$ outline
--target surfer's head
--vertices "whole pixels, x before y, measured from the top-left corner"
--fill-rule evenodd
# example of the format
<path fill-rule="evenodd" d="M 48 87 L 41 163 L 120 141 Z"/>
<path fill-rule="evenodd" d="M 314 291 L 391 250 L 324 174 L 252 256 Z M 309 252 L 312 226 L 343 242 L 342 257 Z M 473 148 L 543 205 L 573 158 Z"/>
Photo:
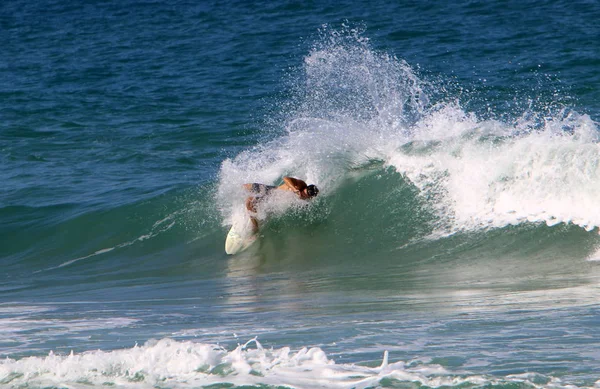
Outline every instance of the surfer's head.
<path fill-rule="evenodd" d="M 317 195 L 319 192 L 318 188 L 314 185 L 310 184 L 312 185 L 308 185 L 305 190 L 307 197 L 310 198 L 317 196 Z"/>

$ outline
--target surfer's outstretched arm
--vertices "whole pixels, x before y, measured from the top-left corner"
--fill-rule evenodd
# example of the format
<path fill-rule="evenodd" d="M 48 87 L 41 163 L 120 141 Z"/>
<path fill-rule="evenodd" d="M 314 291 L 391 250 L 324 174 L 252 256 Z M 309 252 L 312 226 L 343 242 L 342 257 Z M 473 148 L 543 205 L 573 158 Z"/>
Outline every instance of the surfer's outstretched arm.
<path fill-rule="evenodd" d="M 302 180 L 287 176 L 283 177 L 284 184 L 278 187 L 281 189 L 284 189 L 293 191 L 297 193 L 299 193 L 303 191 L 307 186 L 306 182 L 302 181 Z"/>
<path fill-rule="evenodd" d="M 287 176 L 283 178 L 284 183 L 277 188 L 279 189 L 292 191 L 298 195 L 301 199 L 306 200 L 316 196 L 319 192 L 318 188 L 314 185 L 308 185 L 302 180 Z"/>

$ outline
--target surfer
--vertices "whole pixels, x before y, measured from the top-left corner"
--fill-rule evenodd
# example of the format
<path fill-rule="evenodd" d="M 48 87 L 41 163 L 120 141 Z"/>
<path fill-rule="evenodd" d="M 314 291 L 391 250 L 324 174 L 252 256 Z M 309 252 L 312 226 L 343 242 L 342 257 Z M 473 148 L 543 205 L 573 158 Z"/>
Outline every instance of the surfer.
<path fill-rule="evenodd" d="M 307 185 L 305 181 L 295 178 L 287 176 L 283 178 L 284 184 L 277 186 L 266 185 L 257 183 L 249 183 L 243 185 L 245 189 L 254 194 L 246 199 L 246 208 L 251 212 L 250 219 L 253 225 L 253 231 L 255 234 L 258 230 L 258 222 L 255 216 L 257 210 L 257 206 L 261 200 L 265 199 L 268 196 L 275 190 L 285 190 L 294 192 L 301 200 L 307 200 L 316 196 L 319 192 L 318 188 L 314 185 Z"/>

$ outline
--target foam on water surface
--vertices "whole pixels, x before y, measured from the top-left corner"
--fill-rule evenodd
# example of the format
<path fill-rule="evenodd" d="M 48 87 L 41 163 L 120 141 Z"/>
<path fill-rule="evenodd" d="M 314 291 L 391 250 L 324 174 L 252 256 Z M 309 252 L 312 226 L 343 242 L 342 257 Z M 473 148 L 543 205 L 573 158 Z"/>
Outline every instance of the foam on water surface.
<path fill-rule="evenodd" d="M 536 374 L 526 374 L 497 377 L 470 374 L 466 371 L 452 372 L 438 365 L 419 361 L 401 362 L 390 362 L 386 351 L 378 368 L 355 364 L 338 364 L 319 348 L 304 348 L 294 351 L 287 347 L 276 349 L 265 349 L 256 339 L 229 351 L 217 345 L 162 339 L 129 349 L 109 351 L 91 351 L 80 354 L 58 355 L 51 353 L 45 357 L 30 357 L 19 360 L 5 359 L 0 362 L 0 384 L 9 388 L 76 387 L 88 386 L 99 387 L 146 388 L 155 387 L 183 388 L 202 387 L 213 385 L 217 387 L 260 386 L 302 388 L 364 388 L 406 383 L 426 387 L 501 387 L 515 385 L 528 388 L 565 388 L 574 386 L 562 383 L 560 379 Z"/>

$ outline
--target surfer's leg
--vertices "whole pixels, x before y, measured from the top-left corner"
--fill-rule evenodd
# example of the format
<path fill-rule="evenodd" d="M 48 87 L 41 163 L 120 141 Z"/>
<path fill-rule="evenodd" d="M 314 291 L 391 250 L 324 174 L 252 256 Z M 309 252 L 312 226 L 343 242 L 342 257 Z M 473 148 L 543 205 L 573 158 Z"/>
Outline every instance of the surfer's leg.
<path fill-rule="evenodd" d="M 256 234 L 258 232 L 259 228 L 259 227 L 257 219 L 251 216 L 250 215 L 250 220 L 252 224 L 252 233 Z"/>
<path fill-rule="evenodd" d="M 252 223 L 253 227 L 253 233 L 257 233 L 259 228 L 258 224 L 258 220 L 253 216 L 257 214 L 257 204 L 260 199 L 260 197 L 248 197 L 246 200 L 246 207 L 249 212 L 250 210 L 250 213 L 249 217 Z"/>
<path fill-rule="evenodd" d="M 251 212 L 256 213 L 257 211 L 256 207 L 259 199 L 258 197 L 248 197 L 246 200 L 246 206 L 247 210 Z"/>

